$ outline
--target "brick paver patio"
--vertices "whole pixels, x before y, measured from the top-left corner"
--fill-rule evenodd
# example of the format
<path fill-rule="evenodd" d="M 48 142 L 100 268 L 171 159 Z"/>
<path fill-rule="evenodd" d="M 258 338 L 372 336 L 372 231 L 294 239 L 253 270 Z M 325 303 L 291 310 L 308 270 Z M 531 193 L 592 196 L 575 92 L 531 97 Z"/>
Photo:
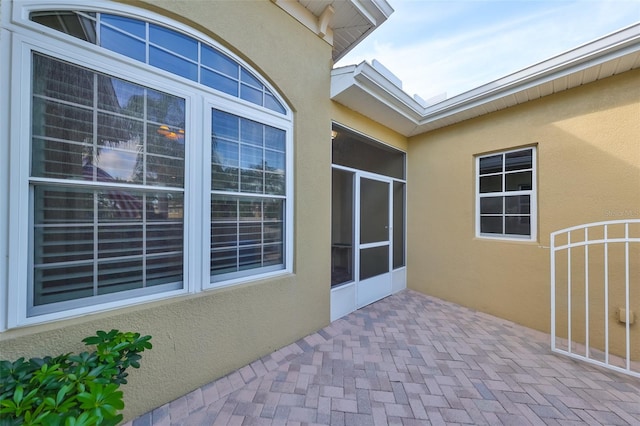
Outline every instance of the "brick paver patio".
<path fill-rule="evenodd" d="M 640 425 L 640 380 L 574 361 L 550 352 L 548 335 L 409 290 L 405 290 L 353 313 L 319 331 L 181 398 L 129 422 L 126 426 L 167 425 L 361 425 L 434 425 L 457 424 L 498 425 Z"/>

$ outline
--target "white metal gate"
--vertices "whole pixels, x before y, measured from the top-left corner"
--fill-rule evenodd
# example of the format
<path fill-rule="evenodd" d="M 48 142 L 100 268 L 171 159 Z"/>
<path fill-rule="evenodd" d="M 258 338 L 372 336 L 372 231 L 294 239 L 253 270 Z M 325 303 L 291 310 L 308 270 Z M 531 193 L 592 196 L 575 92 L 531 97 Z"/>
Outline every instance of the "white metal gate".
<path fill-rule="evenodd" d="M 629 219 L 585 224 L 553 232 L 550 239 L 551 271 L 551 347 L 552 351 L 636 377 L 640 376 L 640 219 Z"/>

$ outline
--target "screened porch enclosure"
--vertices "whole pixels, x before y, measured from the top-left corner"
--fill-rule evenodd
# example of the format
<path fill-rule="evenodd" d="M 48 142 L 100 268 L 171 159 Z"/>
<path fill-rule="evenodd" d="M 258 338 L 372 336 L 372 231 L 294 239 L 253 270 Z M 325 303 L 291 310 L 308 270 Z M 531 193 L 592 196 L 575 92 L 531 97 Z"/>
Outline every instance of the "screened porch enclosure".
<path fill-rule="evenodd" d="M 332 182 L 331 284 L 331 319 L 336 319 L 352 311 L 389 295 L 398 290 L 406 287 L 405 274 L 405 153 L 334 124 L 332 148 L 333 159 Z"/>

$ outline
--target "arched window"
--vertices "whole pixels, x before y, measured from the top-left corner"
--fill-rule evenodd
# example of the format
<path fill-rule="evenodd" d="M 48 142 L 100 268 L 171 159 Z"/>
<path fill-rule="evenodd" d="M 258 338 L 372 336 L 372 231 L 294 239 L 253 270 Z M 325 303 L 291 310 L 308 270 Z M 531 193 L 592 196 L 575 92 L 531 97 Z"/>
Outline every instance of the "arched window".
<path fill-rule="evenodd" d="M 13 27 L 12 60 L 19 61 L 3 84 L 17 89 L 12 91 L 10 124 L 18 129 L 11 132 L 10 224 L 17 262 L 9 263 L 9 327 L 45 321 L 234 283 L 291 270 L 292 196 L 292 114 L 274 90 L 251 68 L 200 33 L 171 22 L 161 16 L 125 6 L 112 5 L 117 10 L 44 10 L 13 3 L 12 19 L 22 24 Z"/>

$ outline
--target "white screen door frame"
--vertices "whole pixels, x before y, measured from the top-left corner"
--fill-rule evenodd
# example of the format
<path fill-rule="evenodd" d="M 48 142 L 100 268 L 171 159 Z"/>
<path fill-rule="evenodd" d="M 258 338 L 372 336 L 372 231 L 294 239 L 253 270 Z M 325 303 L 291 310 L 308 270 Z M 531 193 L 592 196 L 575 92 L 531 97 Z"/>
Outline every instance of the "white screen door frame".
<path fill-rule="evenodd" d="M 355 201 L 355 256 L 356 308 L 360 308 L 376 301 L 391 294 L 392 286 L 392 225 L 393 221 L 392 196 L 392 179 L 386 178 L 376 175 L 358 171 L 355 176 L 356 182 Z"/>

